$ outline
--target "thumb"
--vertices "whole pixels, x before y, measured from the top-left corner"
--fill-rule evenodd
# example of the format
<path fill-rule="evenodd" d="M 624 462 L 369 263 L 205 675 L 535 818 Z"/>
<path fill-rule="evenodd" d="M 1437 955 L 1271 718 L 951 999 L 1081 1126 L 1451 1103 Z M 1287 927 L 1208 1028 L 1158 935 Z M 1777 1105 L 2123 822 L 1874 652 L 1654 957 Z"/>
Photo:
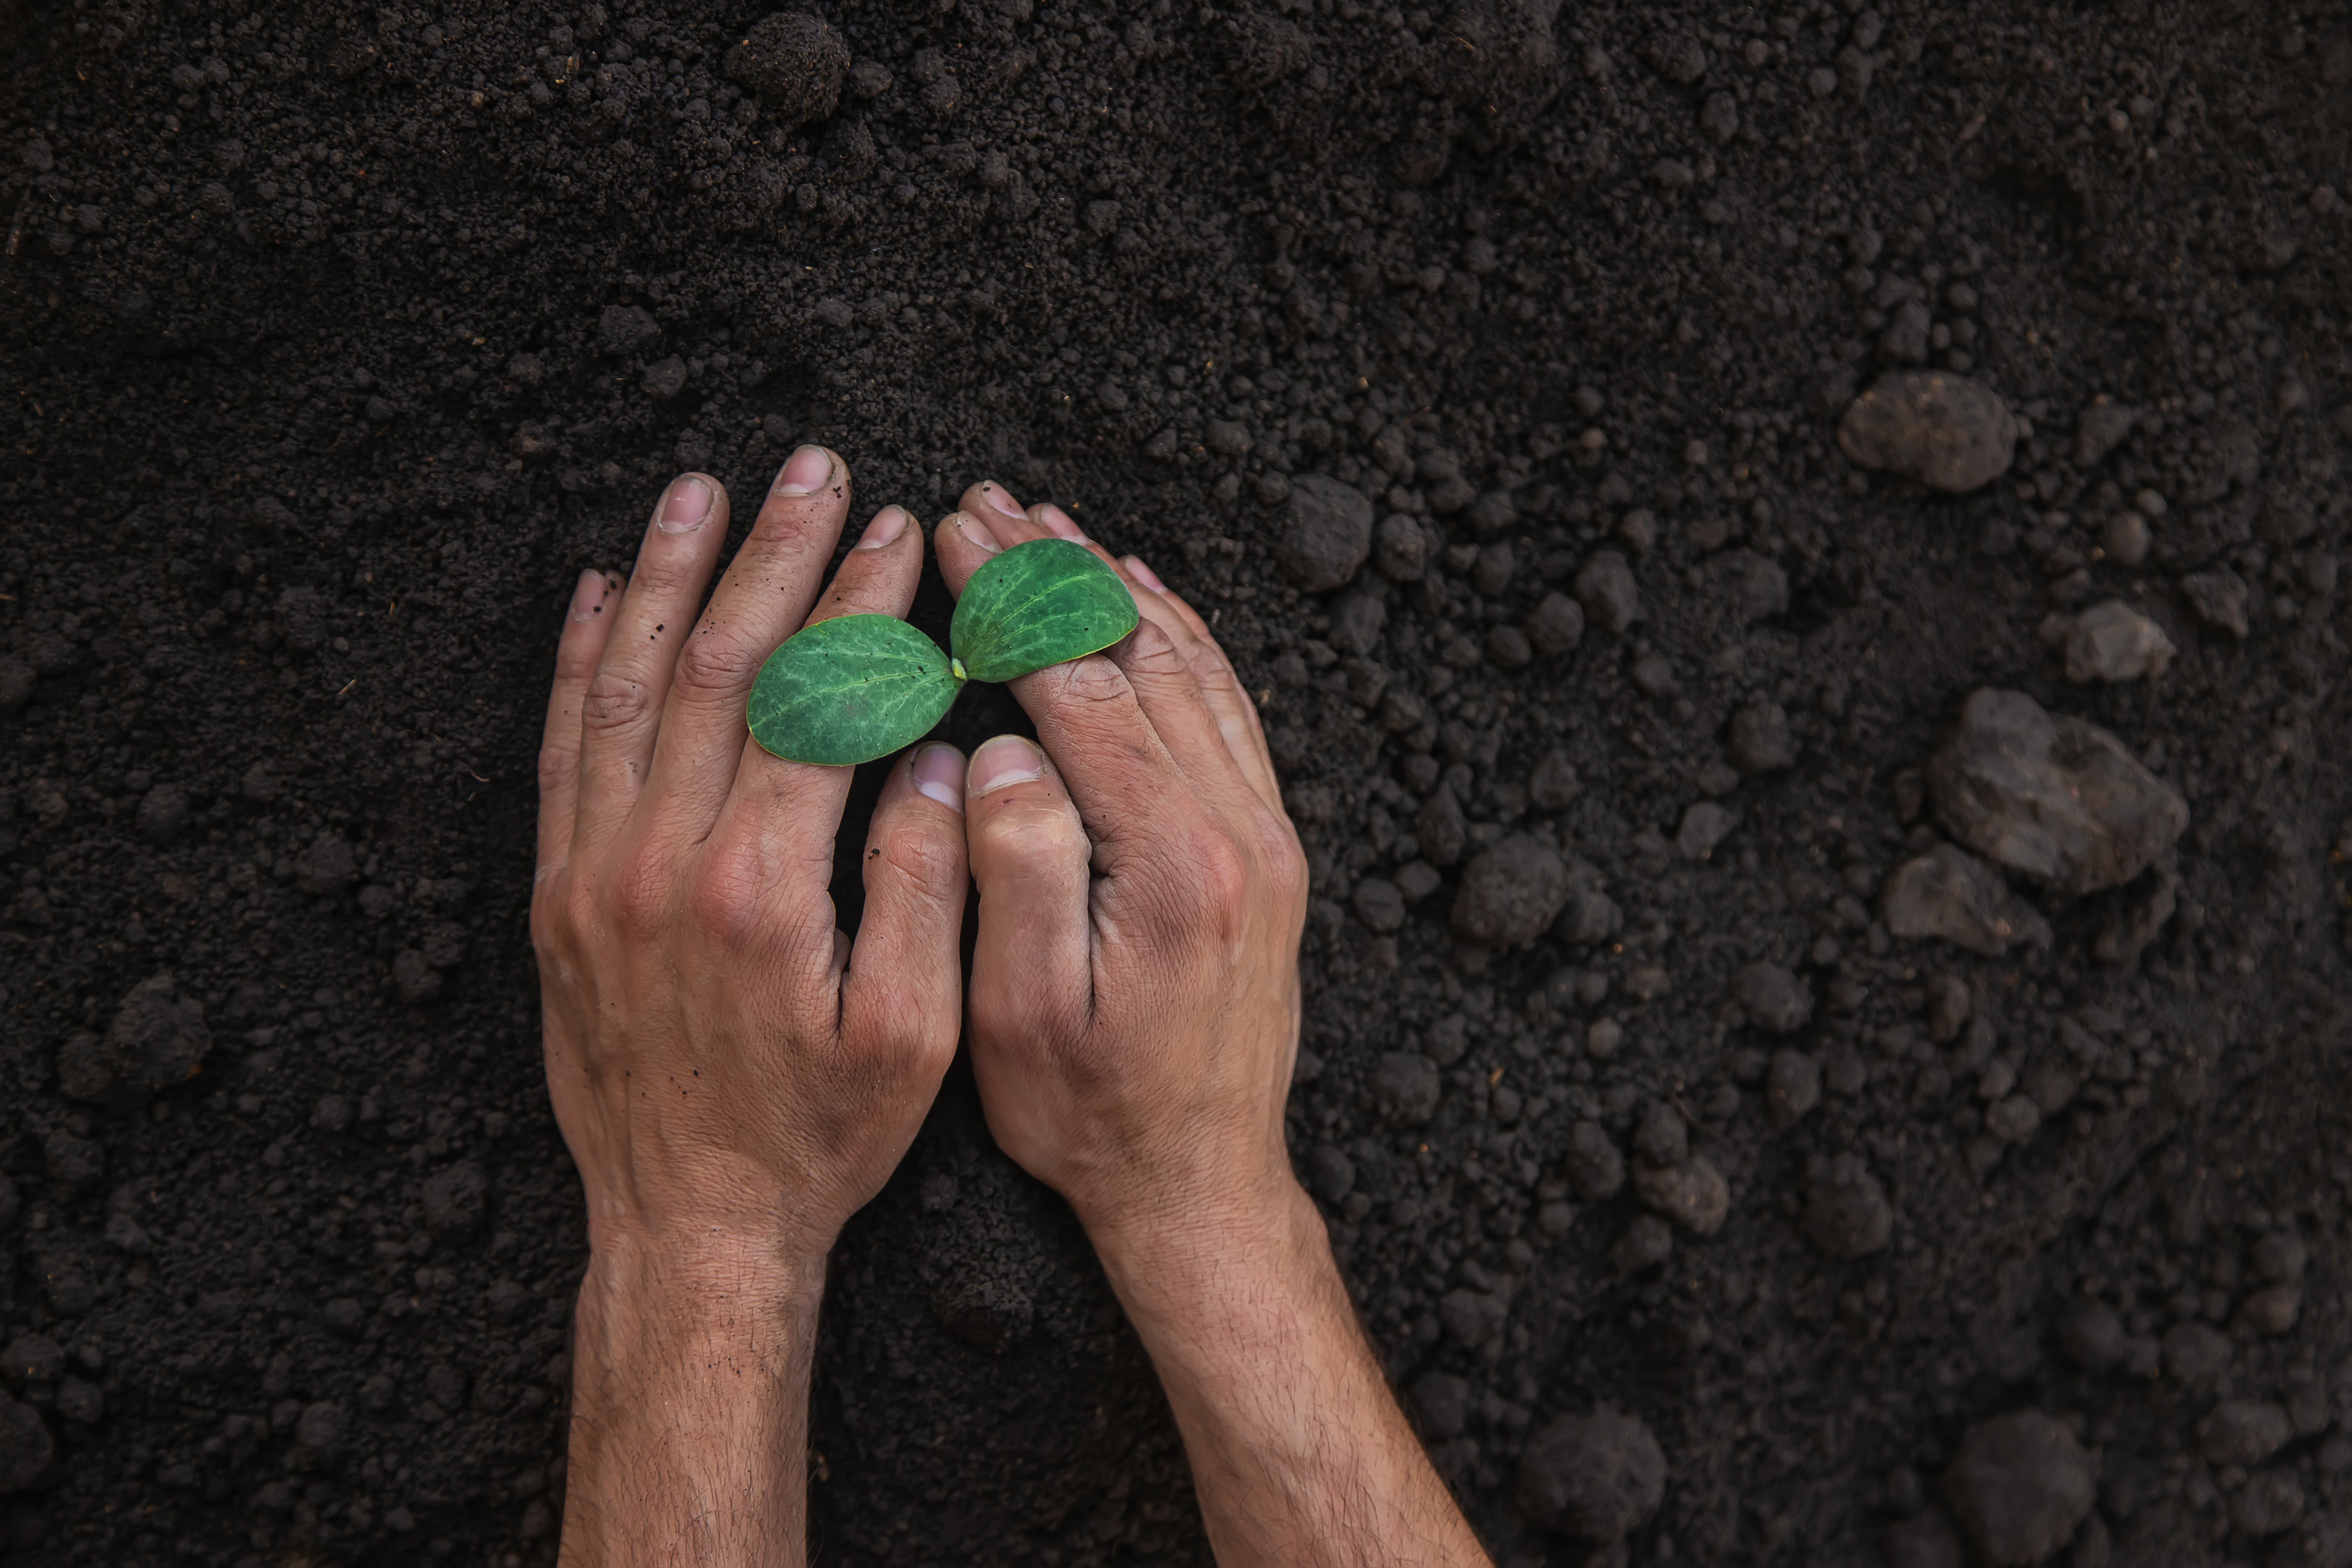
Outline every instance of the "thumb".
<path fill-rule="evenodd" d="M 848 1039 L 934 1055 L 941 1073 L 952 1056 L 961 1024 L 960 932 L 966 900 L 965 834 L 961 813 L 964 760 L 952 745 L 919 745 L 892 770 L 871 821 L 864 861 L 865 910 L 843 984 L 843 1032 Z"/>
<path fill-rule="evenodd" d="M 1093 1001 L 1092 926 L 1089 910 L 1091 844 L 1064 782 L 1041 749 L 1023 737 L 1007 735 L 986 741 L 972 755 L 969 774 L 969 853 L 980 899 L 971 990 L 975 1060 L 985 1090 L 992 1047 L 1070 1039 L 1083 1032 Z"/>

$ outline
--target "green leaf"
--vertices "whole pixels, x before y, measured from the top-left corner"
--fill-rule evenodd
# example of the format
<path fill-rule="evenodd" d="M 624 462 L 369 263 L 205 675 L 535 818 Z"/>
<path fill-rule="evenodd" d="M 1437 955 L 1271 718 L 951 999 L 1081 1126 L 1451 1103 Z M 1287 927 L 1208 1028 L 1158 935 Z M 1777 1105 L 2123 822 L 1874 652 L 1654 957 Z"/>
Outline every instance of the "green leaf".
<path fill-rule="evenodd" d="M 787 761 L 826 765 L 856 764 L 894 752 L 925 735 L 949 709 L 961 688 L 945 654 L 923 634 L 903 621 L 883 615 L 856 615 L 828 619 L 807 627 L 777 648 L 762 668 L 749 699 L 748 720 L 751 735 L 765 750 Z"/>
<path fill-rule="evenodd" d="M 1071 541 L 1055 538 L 1035 540 L 1010 548 L 982 564 L 969 580 L 950 623 L 950 645 L 969 679 L 1004 681 L 1113 646 L 1135 628 L 1139 619 L 1134 599 L 1118 574 L 1092 552 Z"/>

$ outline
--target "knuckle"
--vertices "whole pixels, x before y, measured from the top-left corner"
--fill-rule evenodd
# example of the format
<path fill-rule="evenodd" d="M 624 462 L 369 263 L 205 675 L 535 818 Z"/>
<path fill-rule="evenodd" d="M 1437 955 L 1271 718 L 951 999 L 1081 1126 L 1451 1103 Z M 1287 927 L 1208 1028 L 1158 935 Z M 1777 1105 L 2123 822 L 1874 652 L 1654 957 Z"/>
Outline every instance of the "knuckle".
<path fill-rule="evenodd" d="M 686 895 L 686 914 L 695 927 L 726 942 L 740 942 L 763 924 L 761 891 L 765 879 L 764 868 L 752 855 L 734 847 L 719 848 L 706 858 Z"/>
<path fill-rule="evenodd" d="M 944 905 L 951 897 L 961 906 L 964 867 L 961 847 L 942 834 L 919 826 L 901 825 L 882 832 L 874 847 L 877 853 L 868 863 L 885 870 L 929 901 Z"/>
<path fill-rule="evenodd" d="M 1090 657 L 1056 667 L 1056 694 L 1084 710 L 1123 704 L 1131 700 L 1131 689 L 1123 672 L 1108 658 Z"/>
<path fill-rule="evenodd" d="M 576 751 L 569 745 L 549 744 L 542 746 L 537 758 L 537 784 L 542 796 L 562 787 L 571 781 L 577 768 L 578 761 Z"/>
<path fill-rule="evenodd" d="M 592 736 L 626 732 L 640 727 L 649 717 L 652 706 L 652 689 L 646 683 L 608 668 L 600 669 L 589 683 L 582 707 L 583 734 Z"/>
<path fill-rule="evenodd" d="M 1083 851 L 1083 831 L 1069 815 L 1049 802 L 1011 804 L 988 814 L 981 825 L 981 836 L 996 861 L 1020 868 L 1055 866 Z"/>
<path fill-rule="evenodd" d="M 727 699 L 748 689 L 757 670 L 750 650 L 740 639 L 706 624 L 688 637 L 679 655 L 674 677 L 678 687 L 691 693 Z"/>
<path fill-rule="evenodd" d="M 667 919 L 670 904 L 672 871 L 666 858 L 648 848 L 639 848 L 623 857 L 616 865 L 601 901 L 614 921 L 629 934 L 640 936 L 656 931 Z"/>

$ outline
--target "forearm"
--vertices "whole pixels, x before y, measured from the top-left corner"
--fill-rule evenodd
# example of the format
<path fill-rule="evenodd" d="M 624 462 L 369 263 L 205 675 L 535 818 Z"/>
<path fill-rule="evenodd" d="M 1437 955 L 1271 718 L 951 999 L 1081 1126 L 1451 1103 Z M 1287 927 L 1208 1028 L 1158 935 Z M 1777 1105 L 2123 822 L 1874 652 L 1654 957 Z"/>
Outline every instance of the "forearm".
<path fill-rule="evenodd" d="M 1286 1181 L 1283 1192 L 1245 1218 L 1172 1233 L 1165 1227 L 1093 1226 L 1109 1276 L 1155 1363 L 1185 1438 L 1205 1521 L 1221 1568 L 1261 1565 L 1485 1565 L 1488 1561 L 1407 1424 L 1363 1335 L 1331 1255 L 1321 1220 L 1305 1194 Z"/>
<path fill-rule="evenodd" d="M 647 1247 L 599 1247 L 582 1287 L 574 1334 L 573 1396 L 562 1563 L 582 1568 L 686 1563 L 797 1568 L 805 1559 L 806 1403 L 824 1262 L 789 1263 L 750 1247 L 681 1257 Z"/>

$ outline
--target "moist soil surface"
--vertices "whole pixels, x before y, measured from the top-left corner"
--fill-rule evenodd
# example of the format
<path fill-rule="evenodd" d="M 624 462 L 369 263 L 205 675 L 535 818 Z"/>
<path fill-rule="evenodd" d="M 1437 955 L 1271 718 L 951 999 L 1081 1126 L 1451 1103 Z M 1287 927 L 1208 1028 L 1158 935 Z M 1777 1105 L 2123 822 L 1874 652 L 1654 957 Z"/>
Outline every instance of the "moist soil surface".
<path fill-rule="evenodd" d="M 697 467 L 751 499 L 800 441 L 845 455 L 864 509 L 895 499 L 932 521 L 982 477 L 1062 506 L 1202 605 L 1260 702 L 1316 881 L 1289 1137 L 1384 1363 L 1498 1563 L 2352 1563 L 2352 1307 L 2347 1307 L 2347 587 L 2352 22 L 2332 4 L 1592 4 L 1535 0 L 832 3 L 812 18 L 677 0 L 505 6 L 19 2 L 0 9 L 0 345 L 9 447 L 0 468 L 0 1523 L 11 1563 L 550 1563 L 562 1511 L 570 1303 L 585 1256 L 579 1187 L 543 1097 L 527 931 L 537 730 L 566 590 L 583 565 L 625 566 L 661 483 Z M 996 1152 L 960 1067 L 899 1173 L 840 1240 L 818 1354 L 810 1477 L 814 1550 L 841 1563 L 1170 1563 L 1209 1560 L 1169 1412 L 1067 1210 Z M 1023 721 L 1001 691 L 966 699 L 943 727 L 961 744 Z M 913 617 L 937 638 L 950 605 L 934 574 Z"/>

